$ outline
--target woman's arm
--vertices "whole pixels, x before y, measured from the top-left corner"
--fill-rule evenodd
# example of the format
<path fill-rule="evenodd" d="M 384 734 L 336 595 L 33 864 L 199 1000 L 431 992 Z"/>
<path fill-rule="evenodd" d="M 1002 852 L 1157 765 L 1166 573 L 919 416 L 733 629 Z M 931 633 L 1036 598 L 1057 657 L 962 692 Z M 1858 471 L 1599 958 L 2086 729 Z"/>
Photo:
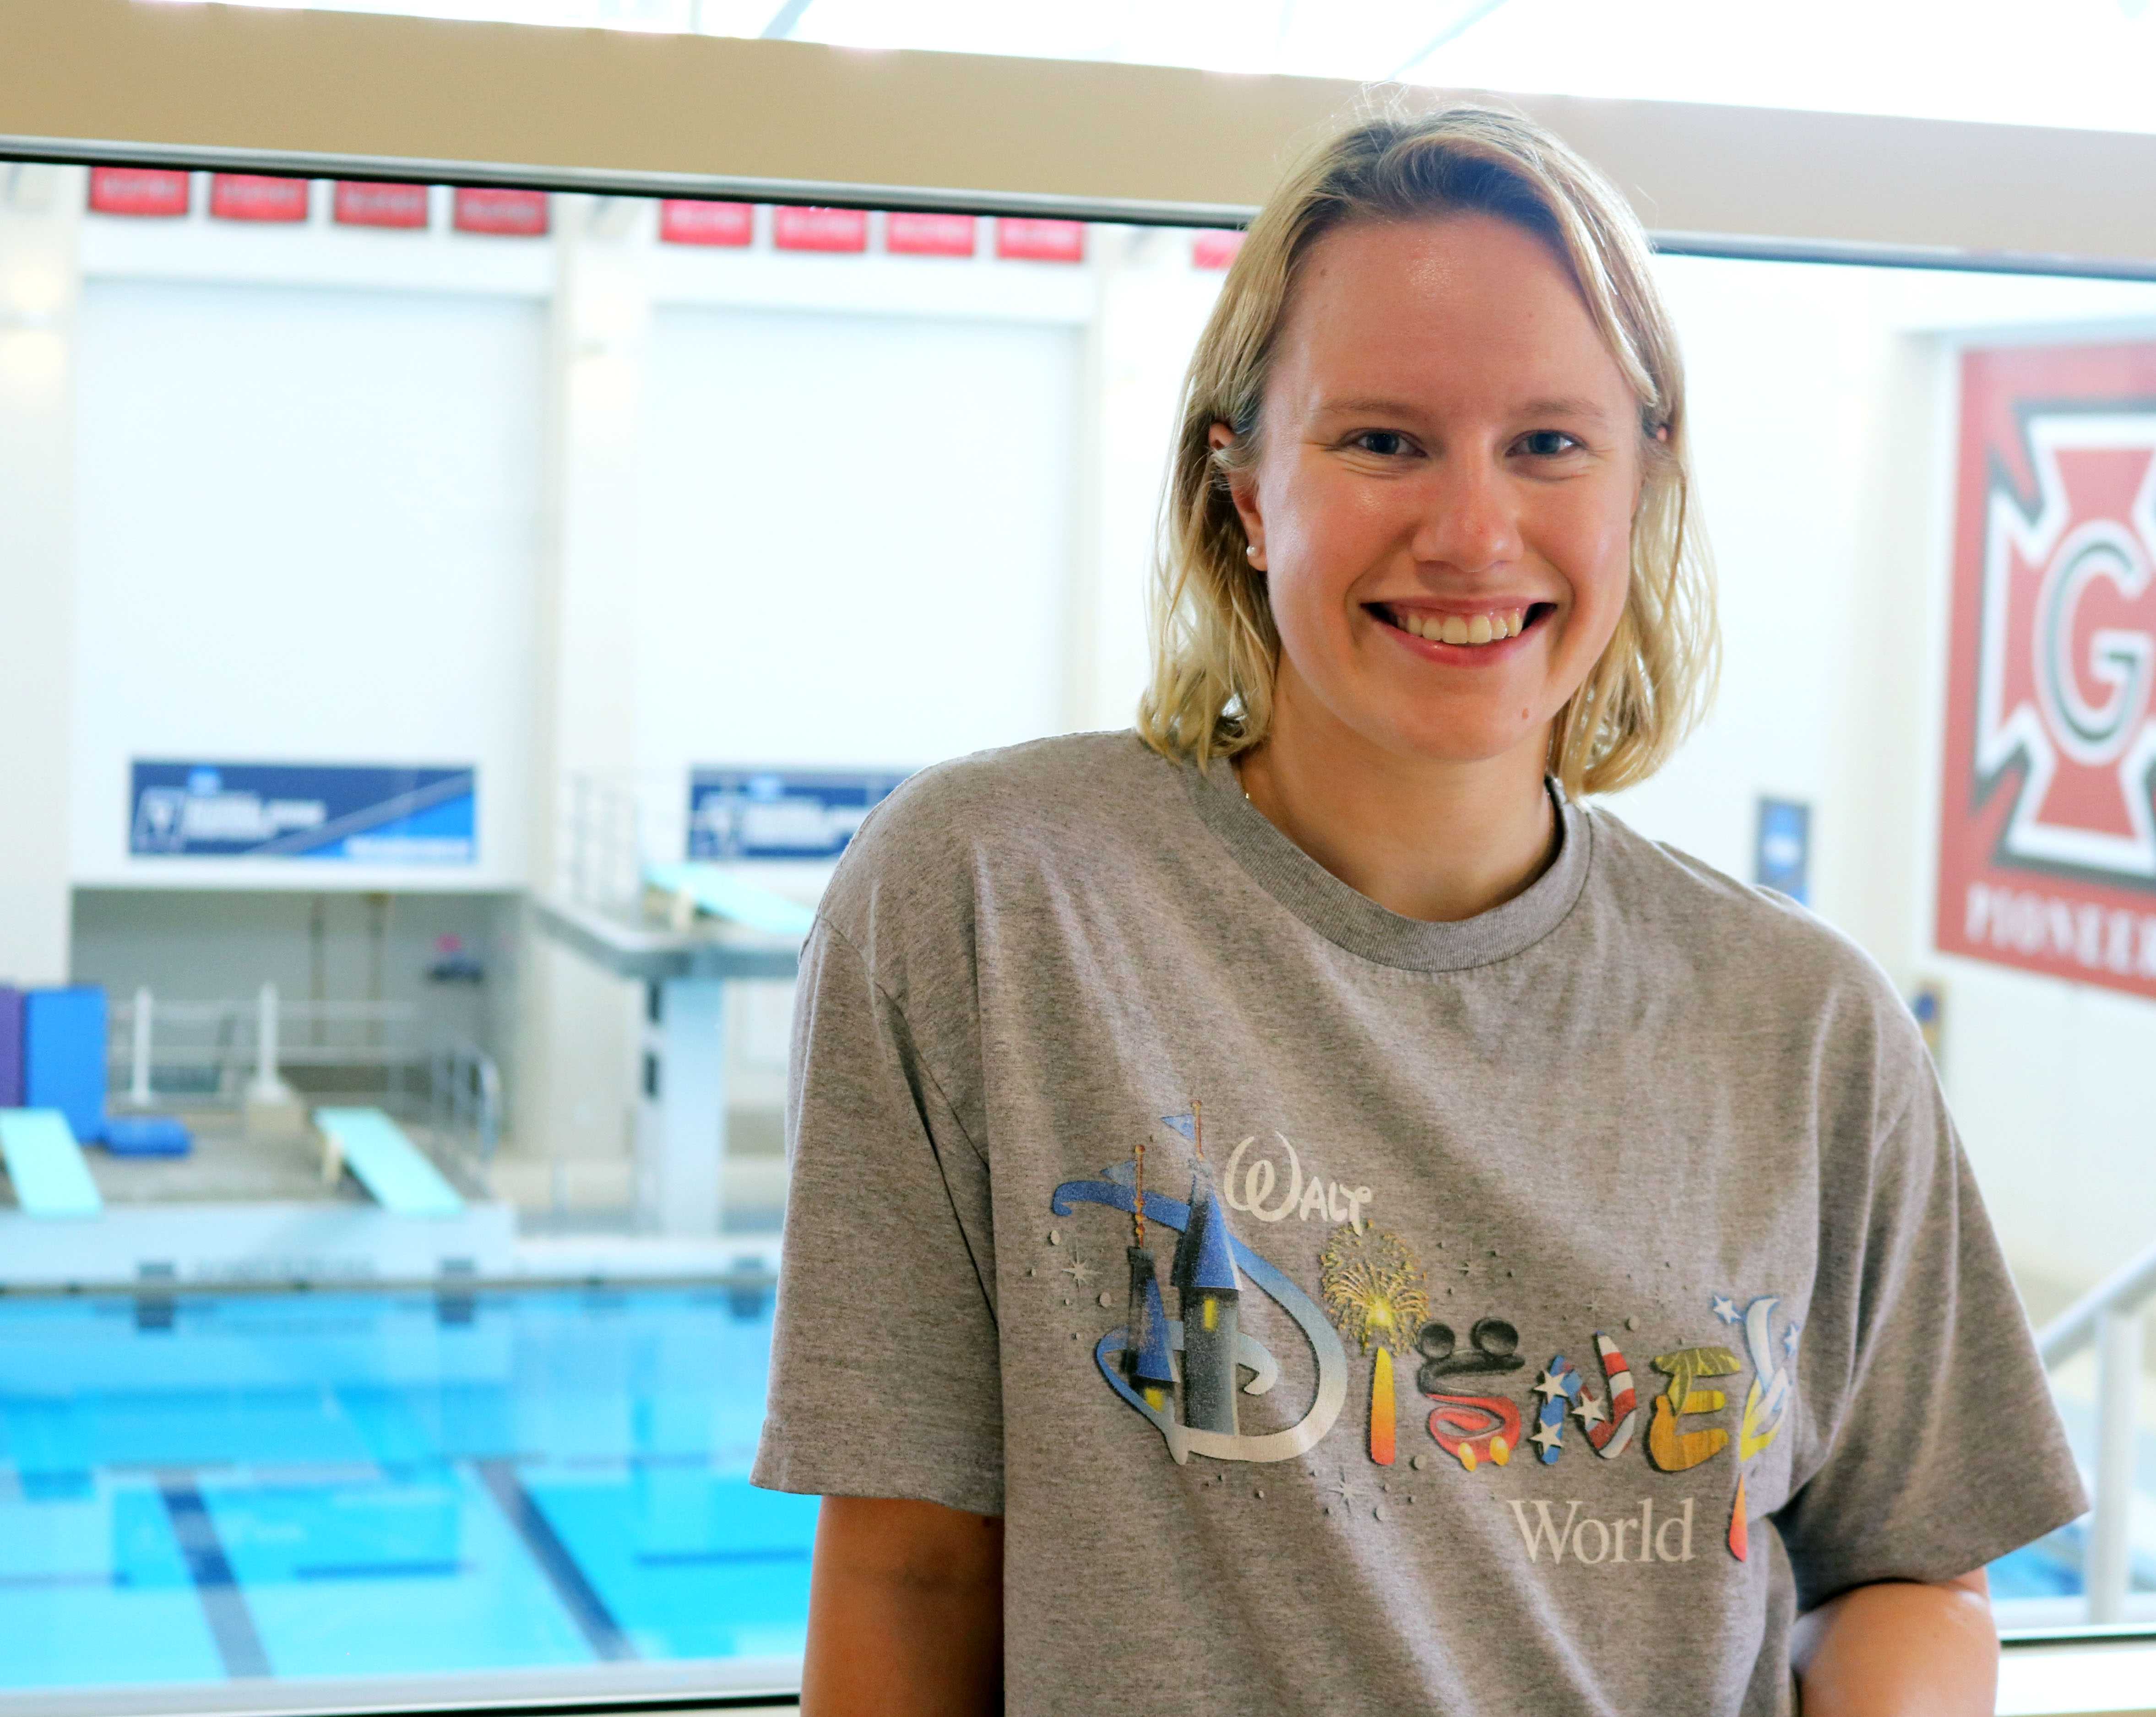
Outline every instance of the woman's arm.
<path fill-rule="evenodd" d="M 1950 1581 L 1932 1583 L 1890 1581 L 1857 1586 L 1799 1617 L 1791 1639 L 1806 1717 L 1992 1717 L 1995 1707 L 1999 1643 L 1989 1607 L 1987 1575 L 1980 1570 Z"/>
<path fill-rule="evenodd" d="M 965 1717 L 1002 1710 L 1002 1520 L 927 1502 L 828 1496 L 822 1500 L 815 1541 L 802 1703 L 803 1717 Z"/>

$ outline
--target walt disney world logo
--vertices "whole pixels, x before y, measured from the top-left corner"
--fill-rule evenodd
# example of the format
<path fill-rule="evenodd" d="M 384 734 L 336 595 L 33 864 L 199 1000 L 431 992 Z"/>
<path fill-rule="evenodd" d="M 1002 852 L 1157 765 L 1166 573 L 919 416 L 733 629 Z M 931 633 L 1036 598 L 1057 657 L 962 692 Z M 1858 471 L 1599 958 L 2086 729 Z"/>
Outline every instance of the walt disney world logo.
<path fill-rule="evenodd" d="M 1987 785 L 2018 762 L 2022 777 L 1998 845 L 1999 858 L 2086 873 L 2145 887 L 2156 884 L 2156 810 L 2152 810 L 2151 776 L 2156 773 L 2156 408 L 2088 407 L 2047 409 L 2024 407 L 2020 427 L 2035 489 L 2034 510 L 2026 507 L 1999 459 L 1991 461 L 1984 527 L 1974 763 Z"/>

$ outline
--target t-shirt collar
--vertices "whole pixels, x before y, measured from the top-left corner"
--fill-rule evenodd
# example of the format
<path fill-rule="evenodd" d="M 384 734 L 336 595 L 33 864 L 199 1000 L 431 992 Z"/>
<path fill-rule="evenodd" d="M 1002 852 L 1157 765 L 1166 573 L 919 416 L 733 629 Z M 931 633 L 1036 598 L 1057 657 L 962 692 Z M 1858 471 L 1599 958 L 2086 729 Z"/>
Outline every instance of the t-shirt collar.
<path fill-rule="evenodd" d="M 1455 971 L 1502 961 L 1540 941 L 1561 922 L 1580 897 L 1591 864 L 1591 823 L 1552 777 L 1547 785 L 1558 814 L 1559 851 L 1549 867 L 1522 894 L 1466 920 L 1442 923 L 1414 920 L 1393 912 L 1333 875 L 1290 840 L 1249 801 L 1229 760 L 1215 756 L 1205 768 L 1186 767 L 1195 809 L 1255 883 L 1321 935 L 1354 954 L 1387 966 L 1435 971 Z"/>

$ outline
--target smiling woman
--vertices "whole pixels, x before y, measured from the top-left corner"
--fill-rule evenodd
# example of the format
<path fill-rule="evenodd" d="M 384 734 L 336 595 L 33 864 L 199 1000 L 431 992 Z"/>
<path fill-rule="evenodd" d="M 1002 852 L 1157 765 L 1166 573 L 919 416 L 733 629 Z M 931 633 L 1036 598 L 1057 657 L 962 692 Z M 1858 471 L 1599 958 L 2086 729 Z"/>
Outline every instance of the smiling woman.
<path fill-rule="evenodd" d="M 1156 669 L 1139 726 L 1157 749 L 1198 759 L 1255 748 L 1269 735 L 1284 613 L 1316 601 L 1296 540 L 1287 546 L 1297 576 L 1268 589 L 1263 467 L 1276 491 L 1301 475 L 1289 528 L 1322 494 L 1358 515 L 1358 540 L 1373 551 L 1389 531 L 1399 554 L 1391 583 L 1353 600 L 1387 629 L 1469 647 L 1519 635 L 1510 618 L 1563 636 L 1540 653 L 1547 674 L 1570 682 L 1550 735 L 1549 767 L 1570 791 L 1613 791 L 1650 776 L 1699 717 L 1712 684 L 1716 648 L 1705 545 L 1687 526 L 1690 485 L 1681 364 L 1635 218 L 1582 161 L 1531 122 L 1494 112 L 1458 109 L 1420 125 L 1409 141 L 1384 121 L 1352 130 L 1305 165 L 1255 224 L 1193 363 L 1169 495 L 1168 543 L 1155 597 Z M 1430 581 L 1441 564 L 1473 574 L 1506 557 L 1505 544 L 1399 537 L 1403 522 L 1440 517 L 1454 534 L 1513 529 L 1481 476 L 1549 492 L 1518 528 L 1563 537 L 1563 559 L 1587 577 L 1569 596 L 1456 585 L 1441 596 Z M 1474 684 L 1474 697 L 1509 704 L 1517 680 Z M 1426 679 L 1417 704 L 1446 701 L 1445 680 Z M 1348 544 L 1330 537 L 1335 577 Z M 1430 710 L 1450 730 L 1461 712 Z"/>
<path fill-rule="evenodd" d="M 1681 370 L 1635 222 L 1588 168 L 1525 120 L 1460 109 L 1358 122 L 1319 148 L 1260 214 L 1200 340 L 1186 385 L 1156 610 L 1156 669 L 1137 733 L 1075 735 L 967 758 L 917 775 L 870 816 L 837 869 L 803 956 L 788 1122 L 793 1172 L 760 1484 L 822 1494 L 803 1698 L 808 1713 L 1127 1711 L 1140 1674 L 1149 1712 L 1646 1710 L 1789 1717 L 1912 1717 L 1988 1714 L 1996 1665 L 1984 1566 L 2078 1515 L 2081 1491 L 2010 1284 L 1914 1024 L 1881 971 L 1787 897 L 1744 886 L 1581 801 L 1651 775 L 1697 718 L 1715 648 L 1703 551 L 1689 531 Z M 1129 1290 L 1095 1289 L 1101 1249 L 1122 1245 Z M 861 1354 L 865 1287 L 877 1349 Z"/>

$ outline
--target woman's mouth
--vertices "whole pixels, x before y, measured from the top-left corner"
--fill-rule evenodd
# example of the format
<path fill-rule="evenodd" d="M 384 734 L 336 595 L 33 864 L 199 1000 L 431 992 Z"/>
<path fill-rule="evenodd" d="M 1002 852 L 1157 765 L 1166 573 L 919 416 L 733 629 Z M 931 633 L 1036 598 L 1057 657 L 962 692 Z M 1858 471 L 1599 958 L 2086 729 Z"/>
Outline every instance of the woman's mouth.
<path fill-rule="evenodd" d="M 1517 637 L 1552 610 L 1553 603 L 1535 602 L 1521 607 L 1493 608 L 1476 612 L 1450 612 L 1442 613 L 1378 603 L 1369 605 L 1369 611 L 1384 623 L 1427 642 L 1474 647 L 1485 646 Z"/>

